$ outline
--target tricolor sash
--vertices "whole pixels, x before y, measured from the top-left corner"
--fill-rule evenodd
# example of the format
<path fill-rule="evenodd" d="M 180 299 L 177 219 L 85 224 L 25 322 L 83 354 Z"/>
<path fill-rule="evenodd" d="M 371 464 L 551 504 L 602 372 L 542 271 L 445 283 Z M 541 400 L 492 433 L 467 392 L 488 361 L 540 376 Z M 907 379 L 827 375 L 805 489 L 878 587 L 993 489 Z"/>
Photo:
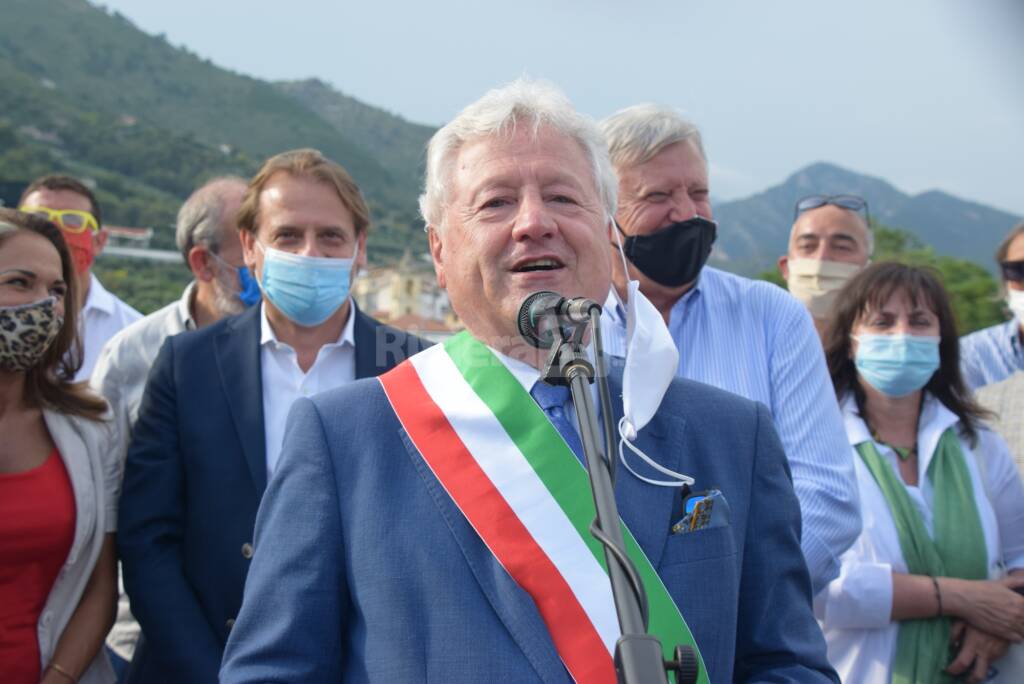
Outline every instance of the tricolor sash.
<path fill-rule="evenodd" d="M 414 356 L 379 378 L 390 404 L 424 461 L 491 552 L 516 583 L 532 597 L 567 670 L 577 682 L 616 682 L 613 659 L 619 628 L 602 545 L 588 531 L 596 515 L 587 474 L 567 444 L 534 400 L 492 351 L 465 332 Z M 644 584 L 649 600 L 649 631 L 660 639 L 669 659 L 676 644 L 692 645 L 701 662 L 699 684 L 708 684 L 707 673 L 691 633 L 669 593 L 629 530 L 622 524 L 627 551 Z"/>

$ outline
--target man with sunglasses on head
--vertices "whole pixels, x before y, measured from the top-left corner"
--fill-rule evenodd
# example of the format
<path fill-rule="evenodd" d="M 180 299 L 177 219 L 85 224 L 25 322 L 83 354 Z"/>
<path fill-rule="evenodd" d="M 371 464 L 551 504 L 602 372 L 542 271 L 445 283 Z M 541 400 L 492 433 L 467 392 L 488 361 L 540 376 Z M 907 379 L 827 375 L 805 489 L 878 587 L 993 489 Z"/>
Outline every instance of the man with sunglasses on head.
<path fill-rule="evenodd" d="M 606 352 L 626 357 L 626 316 L 621 305 L 631 281 L 637 281 L 639 288 L 661 313 L 679 351 L 678 376 L 712 385 L 767 405 L 785 449 L 802 515 L 802 548 L 815 593 L 839 574 L 838 557 L 853 543 L 861 529 L 856 482 L 847 438 L 818 337 L 807 311 L 791 297 L 770 283 L 750 280 L 705 266 L 717 233 L 710 200 L 707 162 L 699 130 L 671 109 L 655 105 L 637 105 L 618 112 L 600 123 L 620 183 L 616 228 L 609 237 L 613 254 L 613 287 L 602 313 Z"/>
<path fill-rule="evenodd" d="M 794 222 L 790 234 L 787 254 L 779 257 L 778 266 L 791 294 L 803 303 L 812 316 L 818 333 L 822 336 L 836 296 L 845 283 L 869 263 L 874 245 L 866 200 L 854 195 L 812 195 L 801 199 L 796 203 Z"/>
<path fill-rule="evenodd" d="M 1024 371 L 1024 222 L 1014 227 L 1004 239 L 997 250 L 995 258 L 1000 268 L 1006 305 L 1012 316 L 1010 320 L 965 336 L 961 340 L 961 363 L 964 379 L 973 390 L 1004 380 L 1019 371 Z"/>
<path fill-rule="evenodd" d="M 23 191 L 18 208 L 24 212 L 38 214 L 47 218 L 60 227 L 70 250 L 76 270 L 82 299 L 81 324 L 81 365 L 75 375 L 75 381 L 88 380 L 101 350 L 108 340 L 125 327 L 142 317 L 140 313 L 104 288 L 91 270 L 94 259 L 102 252 L 109 235 L 102 225 L 101 209 L 92 190 L 78 179 L 65 175 L 46 175 L 35 180 Z"/>

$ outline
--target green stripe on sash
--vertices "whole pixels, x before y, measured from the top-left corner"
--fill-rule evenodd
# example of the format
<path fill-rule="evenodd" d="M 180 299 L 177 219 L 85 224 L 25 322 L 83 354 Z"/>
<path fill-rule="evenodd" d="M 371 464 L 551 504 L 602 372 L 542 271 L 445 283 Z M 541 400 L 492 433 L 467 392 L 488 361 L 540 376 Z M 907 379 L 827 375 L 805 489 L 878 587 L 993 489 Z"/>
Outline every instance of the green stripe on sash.
<path fill-rule="evenodd" d="M 606 573 L 607 567 L 603 545 L 591 535 L 589 528 L 596 515 L 587 474 L 564 440 L 529 394 L 490 349 L 464 331 L 445 342 L 445 349 L 469 385 L 496 417 L 512 441 L 522 453 Z M 691 632 L 661 579 L 627 527 L 622 524 L 626 550 L 643 582 L 649 601 L 649 631 L 661 641 L 666 659 L 674 657 L 674 647 L 678 644 L 692 646 L 700 662 L 699 684 L 709 684 L 706 668 Z"/>

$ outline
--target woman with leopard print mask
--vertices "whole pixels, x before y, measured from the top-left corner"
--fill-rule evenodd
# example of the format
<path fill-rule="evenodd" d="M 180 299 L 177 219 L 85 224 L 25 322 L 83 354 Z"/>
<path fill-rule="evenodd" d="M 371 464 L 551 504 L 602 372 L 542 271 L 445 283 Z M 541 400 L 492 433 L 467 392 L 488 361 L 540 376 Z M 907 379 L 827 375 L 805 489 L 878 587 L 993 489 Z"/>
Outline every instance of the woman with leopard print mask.
<path fill-rule="evenodd" d="M 114 682 L 114 675 L 102 646 L 113 620 L 117 593 L 114 537 L 120 470 L 105 402 L 71 380 L 82 360 L 77 337 L 78 311 L 72 260 L 59 228 L 43 218 L 0 208 L 0 672 L 5 683 L 85 684 Z"/>

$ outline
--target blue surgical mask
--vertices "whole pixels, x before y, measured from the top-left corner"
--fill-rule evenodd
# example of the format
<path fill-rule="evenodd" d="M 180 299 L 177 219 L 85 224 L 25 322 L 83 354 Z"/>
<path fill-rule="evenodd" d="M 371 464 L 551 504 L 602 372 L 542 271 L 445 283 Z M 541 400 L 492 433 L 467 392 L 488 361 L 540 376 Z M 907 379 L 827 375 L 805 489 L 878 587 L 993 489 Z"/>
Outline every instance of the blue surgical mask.
<path fill-rule="evenodd" d="M 240 288 L 238 295 L 239 299 L 247 306 L 251 306 L 259 302 L 262 296 L 258 283 L 245 265 L 238 267 L 238 277 Z"/>
<path fill-rule="evenodd" d="M 293 322 L 304 327 L 313 327 L 322 323 L 332 316 L 348 298 L 352 268 L 358 253 L 358 244 L 352 258 L 329 258 L 300 255 L 265 247 L 257 241 L 257 246 L 265 253 L 260 284 L 263 293 L 271 303 Z"/>
<path fill-rule="evenodd" d="M 924 387 L 940 366 L 939 349 L 939 337 L 930 336 L 862 334 L 854 337 L 859 343 L 855 358 L 855 364 L 860 375 L 873 387 L 883 394 L 894 397 L 906 396 Z"/>
<path fill-rule="evenodd" d="M 259 302 L 262 296 L 260 291 L 259 284 L 245 265 L 235 267 L 215 253 L 209 252 L 214 259 L 224 267 L 236 271 L 238 283 L 238 290 L 236 294 L 240 301 L 247 306 L 251 306 Z"/>

